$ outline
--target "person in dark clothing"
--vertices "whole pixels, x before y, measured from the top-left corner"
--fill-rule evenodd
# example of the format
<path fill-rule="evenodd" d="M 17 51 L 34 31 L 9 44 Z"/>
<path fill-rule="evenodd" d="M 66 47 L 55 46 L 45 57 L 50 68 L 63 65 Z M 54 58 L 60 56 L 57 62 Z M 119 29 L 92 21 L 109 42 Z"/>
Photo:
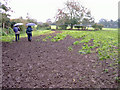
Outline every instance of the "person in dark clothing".
<path fill-rule="evenodd" d="M 26 32 L 28 36 L 28 41 L 30 41 L 31 43 L 32 37 L 32 32 L 33 30 L 31 26 L 28 26 L 26 30 Z"/>
<path fill-rule="evenodd" d="M 17 26 L 16 25 L 13 29 L 15 33 L 15 37 L 16 37 L 15 39 L 16 43 L 19 39 L 20 33 L 20 28 Z"/>

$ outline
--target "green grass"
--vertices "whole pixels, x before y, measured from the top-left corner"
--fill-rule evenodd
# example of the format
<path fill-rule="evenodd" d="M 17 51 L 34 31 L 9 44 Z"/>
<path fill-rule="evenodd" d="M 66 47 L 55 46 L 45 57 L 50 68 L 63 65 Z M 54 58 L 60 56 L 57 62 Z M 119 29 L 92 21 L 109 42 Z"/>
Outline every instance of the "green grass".
<path fill-rule="evenodd" d="M 104 28 L 101 30 L 118 30 L 118 28 Z M 56 25 L 51 25 L 51 29 L 56 29 Z M 89 30 L 93 30 L 95 29 L 91 27 L 89 28 L 87 29 Z M 70 29 L 70 26 L 68 26 L 67 29 Z M 76 28 L 72 27 L 74 28 L 72 29 L 78 29 Z"/>
<path fill-rule="evenodd" d="M 44 30 L 40 31 L 42 30 L 36 30 L 38 31 L 34 31 L 32 32 L 33 36 L 46 35 L 54 32 L 55 31 L 48 30 Z"/>
<path fill-rule="evenodd" d="M 118 28 L 104 28 L 101 30 L 118 30 Z"/>
<path fill-rule="evenodd" d="M 77 41 L 76 41 L 72 44 L 75 45 L 77 45 L 81 42 Z"/>
<path fill-rule="evenodd" d="M 49 34 L 54 32 L 55 31 L 46 30 L 42 31 L 38 30 L 37 31 L 33 31 L 32 33 L 33 37 L 41 35 L 44 35 Z M 4 36 L 0 37 L 0 41 L 5 42 L 10 42 L 14 40 L 15 39 L 15 35 L 6 35 L 8 36 Z M 21 35 L 20 33 L 20 38 L 24 38 L 28 36 L 27 35 L 26 33 L 22 33 Z"/>
<path fill-rule="evenodd" d="M 74 50 L 73 49 L 72 46 L 69 46 L 68 49 L 70 51 Z"/>

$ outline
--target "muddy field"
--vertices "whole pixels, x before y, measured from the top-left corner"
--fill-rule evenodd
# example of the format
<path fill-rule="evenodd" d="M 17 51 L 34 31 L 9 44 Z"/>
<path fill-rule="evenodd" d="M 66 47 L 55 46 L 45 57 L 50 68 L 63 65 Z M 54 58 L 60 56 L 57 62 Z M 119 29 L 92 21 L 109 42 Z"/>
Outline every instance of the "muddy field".
<path fill-rule="evenodd" d="M 95 53 L 83 55 L 77 52 L 81 49 L 81 45 L 76 45 L 78 46 L 73 45 L 73 42 L 81 39 L 75 39 L 69 36 L 68 35 L 65 39 L 58 42 L 52 42 L 49 40 L 45 42 L 41 40 L 46 37 L 44 36 L 40 36 L 38 37 L 34 37 L 32 38 L 32 42 L 28 42 L 26 38 L 22 38 L 19 42 L 7 43 L 3 42 L 2 45 L 2 60 L 3 64 L 2 68 L 3 74 L 3 87 L 6 88 L 117 88 L 117 84 L 114 79 L 115 75 L 113 73 L 114 69 L 108 66 L 109 62 L 105 65 L 101 64 L 101 61 L 98 60 L 97 53 Z M 109 69 L 109 73 L 104 72 L 103 70 L 103 66 L 108 68 Z M 68 48 L 70 46 L 74 47 L 72 51 L 69 51 Z M 54 34 L 51 35 L 55 36 L 55 32 Z M 60 33 L 61 32 L 56 32 L 56 33 Z"/>

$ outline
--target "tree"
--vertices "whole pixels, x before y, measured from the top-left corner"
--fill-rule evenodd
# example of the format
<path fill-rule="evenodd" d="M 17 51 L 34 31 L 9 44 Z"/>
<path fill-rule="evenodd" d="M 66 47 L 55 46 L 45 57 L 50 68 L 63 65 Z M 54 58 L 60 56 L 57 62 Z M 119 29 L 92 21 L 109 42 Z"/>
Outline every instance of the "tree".
<path fill-rule="evenodd" d="M 46 22 L 47 23 L 50 25 L 51 23 L 52 25 L 52 23 L 51 19 L 47 19 Z"/>
<path fill-rule="evenodd" d="M 58 14 L 56 16 L 57 20 L 56 18 L 57 22 L 58 22 L 62 24 L 66 24 L 70 25 L 71 29 L 72 29 L 75 24 L 80 24 L 82 21 L 83 20 L 86 18 L 88 18 L 88 20 L 93 19 L 91 16 L 91 12 L 86 8 L 84 7 L 78 2 L 74 0 L 73 1 L 71 0 L 72 1 L 68 1 L 65 3 L 65 7 L 62 9 L 58 9 Z"/>
<path fill-rule="evenodd" d="M 32 18 L 31 17 L 29 13 L 28 12 L 26 17 L 27 19 L 28 24 L 29 23 L 33 23 L 37 24 L 37 20 Z"/>
<path fill-rule="evenodd" d="M 96 24 L 92 25 L 92 27 L 96 30 L 102 30 L 103 27 L 105 27 L 101 24 L 94 23 Z"/>
<path fill-rule="evenodd" d="M 0 18 L 0 22 L 2 22 L 2 25 L 1 25 L 3 29 L 6 28 L 8 28 L 10 25 L 10 21 L 9 17 L 10 15 L 6 13 L 10 11 L 13 12 L 9 6 L 8 8 L 8 0 L 2 0 L 4 1 L 0 2 L 0 10 L 1 8 L 0 16 L 2 16 L 2 18 Z"/>
<path fill-rule="evenodd" d="M 72 1 L 67 1 L 65 5 L 66 5 L 66 8 L 67 14 L 69 18 L 69 23 L 71 27 L 72 30 L 73 26 L 73 25 L 79 23 L 79 21 L 83 18 L 84 14 L 83 16 L 84 11 L 84 7 L 78 2 Z"/>
<path fill-rule="evenodd" d="M 100 24 L 104 25 L 105 28 L 117 28 L 118 26 L 118 20 L 114 21 L 113 20 L 109 20 L 109 21 L 105 19 L 100 19 L 99 21 L 99 25 Z"/>
<path fill-rule="evenodd" d="M 107 20 L 102 18 L 102 19 L 99 20 L 99 24 L 105 25 L 103 26 L 106 28 L 108 28 L 108 21 Z"/>
<path fill-rule="evenodd" d="M 65 12 L 64 14 L 64 9 L 58 9 L 58 11 L 56 12 L 58 12 L 55 18 L 56 18 L 56 24 L 58 29 L 58 26 L 62 27 L 63 26 L 65 30 L 65 25 L 68 25 L 69 23 L 69 18 Z"/>

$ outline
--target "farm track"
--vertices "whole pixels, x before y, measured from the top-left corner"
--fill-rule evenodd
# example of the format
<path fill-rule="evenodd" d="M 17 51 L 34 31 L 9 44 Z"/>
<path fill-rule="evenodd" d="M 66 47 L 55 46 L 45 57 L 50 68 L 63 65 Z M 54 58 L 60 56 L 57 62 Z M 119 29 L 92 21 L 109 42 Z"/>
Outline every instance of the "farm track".
<path fill-rule="evenodd" d="M 107 73 L 103 72 L 103 68 L 101 63 L 100 65 L 100 62 L 97 57 L 97 54 L 95 53 L 84 55 L 78 54 L 79 49 L 80 51 L 81 45 L 73 45 L 73 43 L 77 40 L 82 40 L 80 39 L 74 39 L 68 35 L 65 39 L 58 42 L 50 42 L 52 41 L 48 40 L 45 42 L 41 40 L 46 37 L 44 36 L 46 35 L 40 35 L 42 36 L 34 37 L 32 38 L 32 42 L 28 42 L 26 38 L 22 38 L 20 42 L 7 43 L 3 42 L 2 45 L 2 60 L 3 66 L 2 64 L 3 80 L 3 87 L 6 88 L 57 88 L 106 88 L 117 88 L 117 84 L 114 79 L 115 75 L 111 74 L 114 70 L 106 65 L 105 67 L 109 68 L 111 72 Z M 73 47 L 73 51 L 69 51 L 68 49 L 69 45 Z M 53 36 L 57 33 L 62 33 L 59 31 L 55 31 L 55 33 L 51 34 Z"/>

